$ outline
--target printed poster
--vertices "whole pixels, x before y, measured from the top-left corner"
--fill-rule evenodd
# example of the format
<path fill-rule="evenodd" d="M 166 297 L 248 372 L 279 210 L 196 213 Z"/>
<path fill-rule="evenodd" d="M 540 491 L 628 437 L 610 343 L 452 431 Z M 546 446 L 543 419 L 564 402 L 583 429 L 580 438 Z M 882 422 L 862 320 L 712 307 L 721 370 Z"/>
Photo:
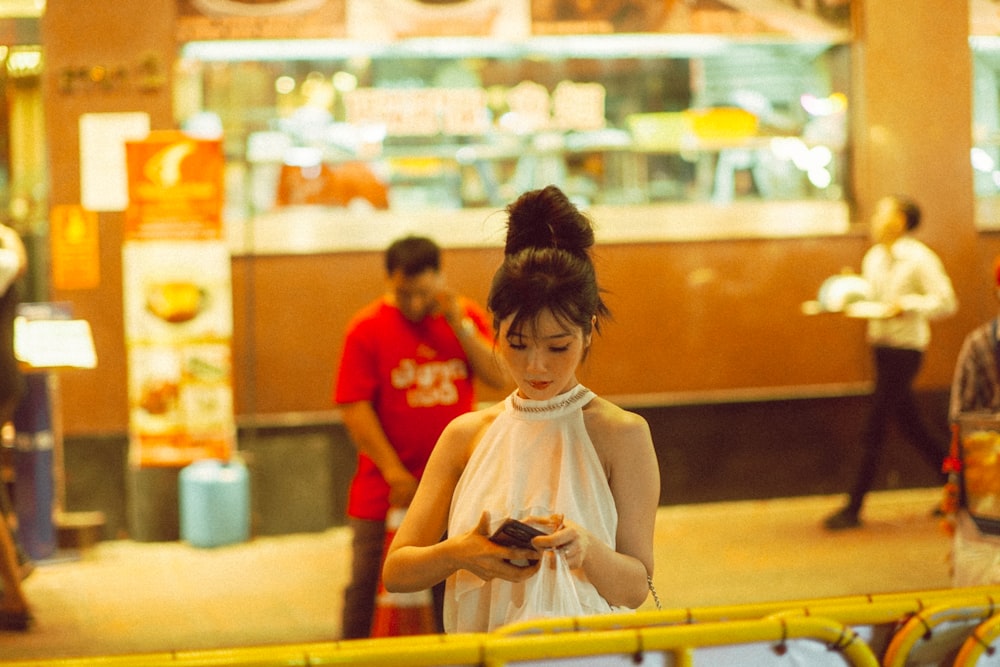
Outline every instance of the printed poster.
<path fill-rule="evenodd" d="M 819 38 L 843 38 L 850 30 L 853 0 L 684 0 L 441 0 L 178 0 L 178 41 L 273 39 L 318 39 L 341 38 L 383 43 L 412 38 L 456 37 L 485 37 L 515 40 L 530 35 L 636 34 L 649 33 L 700 34 L 777 34 Z M 973 25 L 997 25 L 996 13 L 973 12 Z"/>
<path fill-rule="evenodd" d="M 181 42 L 192 41 L 238 39 L 321 39 L 345 37 L 345 0 L 178 0 L 177 38 Z"/>
<path fill-rule="evenodd" d="M 221 236 L 223 164 L 220 142 L 195 139 L 181 133 L 152 133 L 147 140 L 127 143 L 130 198 L 123 251 L 123 298 L 127 364 L 131 463 L 140 466 L 183 466 L 203 458 L 228 459 L 235 445 L 235 424 L 232 379 L 232 292 L 229 250 Z"/>
<path fill-rule="evenodd" d="M 221 211 L 224 195 L 223 167 L 224 163 L 221 140 L 198 139 L 177 131 L 150 132 L 145 140 L 125 142 L 127 163 L 129 200 L 125 218 L 125 239 L 130 240 L 183 239 L 220 239 L 222 234 Z"/>
<path fill-rule="evenodd" d="M 52 283 L 55 288 L 61 290 L 77 290 L 94 289 L 100 285 L 100 272 L 99 230 L 97 213 L 76 205 L 58 205 L 52 207 L 50 214 L 50 256 Z"/>

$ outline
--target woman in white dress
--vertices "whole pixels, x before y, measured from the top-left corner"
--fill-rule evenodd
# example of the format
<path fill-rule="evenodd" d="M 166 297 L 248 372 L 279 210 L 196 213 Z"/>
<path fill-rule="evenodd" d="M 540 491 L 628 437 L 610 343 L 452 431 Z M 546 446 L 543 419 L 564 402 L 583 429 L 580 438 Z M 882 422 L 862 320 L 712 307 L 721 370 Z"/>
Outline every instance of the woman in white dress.
<path fill-rule="evenodd" d="M 389 591 L 418 591 L 447 579 L 443 627 L 449 632 L 488 631 L 515 620 L 551 615 L 604 613 L 641 606 L 649 594 L 653 569 L 653 532 L 659 496 L 659 471 L 648 424 L 641 416 L 625 411 L 580 385 L 576 374 L 601 323 L 610 314 L 601 296 L 590 252 L 595 240 L 592 225 L 557 187 L 552 186 L 525 194 L 507 208 L 509 219 L 504 261 L 494 277 L 488 302 L 494 321 L 497 357 L 518 386 L 502 403 L 456 418 L 441 435 L 414 498 L 388 552 L 383 572 L 383 582 Z M 532 539 L 529 548 L 501 545 L 489 539 L 506 518 L 519 519 L 548 533 Z M 554 585 L 550 571 L 567 572 Z"/>

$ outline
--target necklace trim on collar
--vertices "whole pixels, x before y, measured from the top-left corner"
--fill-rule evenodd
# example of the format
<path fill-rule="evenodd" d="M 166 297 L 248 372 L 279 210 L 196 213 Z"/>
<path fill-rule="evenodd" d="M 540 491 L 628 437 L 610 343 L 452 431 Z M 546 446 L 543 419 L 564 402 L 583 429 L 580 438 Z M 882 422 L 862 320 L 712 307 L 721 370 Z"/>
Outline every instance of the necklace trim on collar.
<path fill-rule="evenodd" d="M 590 394 L 589 390 L 581 385 L 580 384 L 570 395 L 563 398 L 559 395 L 547 400 L 532 400 L 520 398 L 515 393 L 511 395 L 511 404 L 514 410 L 521 412 L 536 414 L 541 414 L 559 411 L 571 406 Z"/>

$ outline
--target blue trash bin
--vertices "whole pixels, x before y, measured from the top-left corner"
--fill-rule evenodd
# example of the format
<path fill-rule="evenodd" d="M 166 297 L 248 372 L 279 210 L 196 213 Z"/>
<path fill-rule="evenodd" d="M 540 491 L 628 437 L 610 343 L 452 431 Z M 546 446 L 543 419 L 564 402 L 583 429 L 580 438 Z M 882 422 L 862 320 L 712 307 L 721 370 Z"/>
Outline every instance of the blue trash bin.
<path fill-rule="evenodd" d="M 191 464 L 182 469 L 179 478 L 179 507 L 181 539 L 194 546 L 208 548 L 247 541 L 249 537 L 250 515 L 249 475 L 245 464 L 238 460 L 227 462 L 214 459 L 206 459 Z"/>

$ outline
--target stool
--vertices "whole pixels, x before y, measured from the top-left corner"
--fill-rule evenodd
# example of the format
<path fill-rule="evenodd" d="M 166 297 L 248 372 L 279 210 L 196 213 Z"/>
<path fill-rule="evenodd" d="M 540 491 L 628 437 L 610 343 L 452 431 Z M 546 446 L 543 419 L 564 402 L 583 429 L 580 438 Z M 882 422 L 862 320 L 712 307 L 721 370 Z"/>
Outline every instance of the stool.
<path fill-rule="evenodd" d="M 206 459 L 191 464 L 182 469 L 179 476 L 180 538 L 195 547 L 214 547 L 249 540 L 250 507 L 249 476 L 245 464 L 237 460 L 226 462 L 213 459 Z"/>

